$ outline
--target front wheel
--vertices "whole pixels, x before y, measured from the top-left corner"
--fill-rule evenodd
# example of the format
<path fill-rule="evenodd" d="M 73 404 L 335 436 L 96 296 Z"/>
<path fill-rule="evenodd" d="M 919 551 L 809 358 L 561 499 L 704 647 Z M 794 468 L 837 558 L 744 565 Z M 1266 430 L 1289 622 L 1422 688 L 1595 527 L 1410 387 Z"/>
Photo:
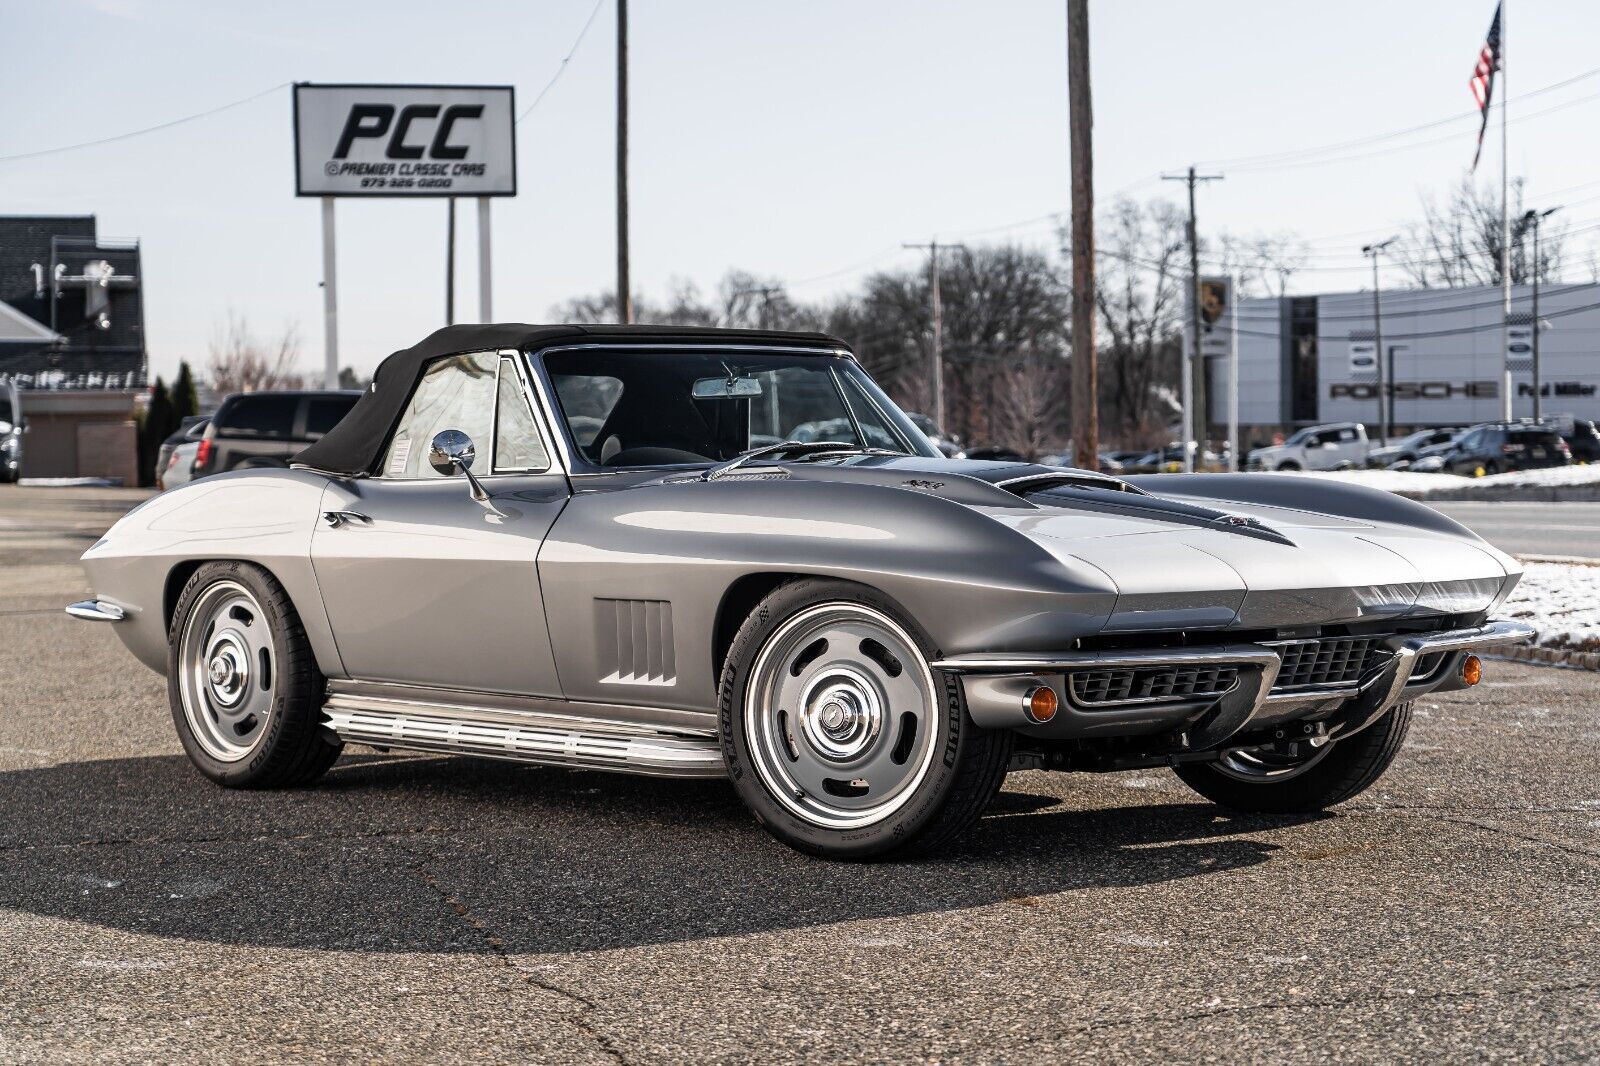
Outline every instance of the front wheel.
<path fill-rule="evenodd" d="M 1403 704 L 1392 709 L 1370 727 L 1348 738 L 1313 748 L 1306 742 L 1294 756 L 1265 749 L 1237 749 L 1226 752 L 1216 763 L 1192 763 L 1180 765 L 1174 772 L 1191 788 L 1220 805 L 1241 811 L 1267 813 L 1311 813 L 1347 801 L 1367 789 L 1384 774 L 1401 748 L 1411 723 L 1411 704 Z"/>
<path fill-rule="evenodd" d="M 1287 460 L 1280 463 L 1276 469 L 1279 471 L 1286 471 L 1293 472 L 1302 470 L 1301 464 L 1292 460 Z"/>
<path fill-rule="evenodd" d="M 176 606 L 169 635 L 169 701 L 179 736 L 192 762 L 207 778 L 230 788 L 271 788 L 308 783 L 327 771 L 342 748 L 320 726 L 323 681 L 295 608 L 281 585 L 266 570 L 249 563 L 219 561 L 203 564 L 186 583 Z"/>
<path fill-rule="evenodd" d="M 844 582 L 808 579 L 784 585 L 768 596 L 744 622 L 730 649 L 722 676 L 720 698 L 722 747 L 730 776 L 741 797 L 767 831 L 800 851 L 831 858 L 862 859 L 936 848 L 970 826 L 1002 785 L 1013 741 L 1009 733 L 982 730 L 970 720 L 956 680 L 929 667 L 937 652 L 929 637 L 888 598 L 867 587 Z"/>

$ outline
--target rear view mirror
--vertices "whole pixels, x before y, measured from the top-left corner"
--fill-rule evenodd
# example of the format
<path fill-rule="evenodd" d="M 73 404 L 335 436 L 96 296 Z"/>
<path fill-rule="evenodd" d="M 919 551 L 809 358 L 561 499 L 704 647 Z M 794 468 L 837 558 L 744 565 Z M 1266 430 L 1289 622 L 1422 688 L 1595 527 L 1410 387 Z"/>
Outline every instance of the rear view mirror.
<path fill-rule="evenodd" d="M 753 377 L 729 376 L 697 379 L 693 384 L 692 395 L 694 399 L 726 399 L 755 397 L 764 394 L 760 381 Z"/>

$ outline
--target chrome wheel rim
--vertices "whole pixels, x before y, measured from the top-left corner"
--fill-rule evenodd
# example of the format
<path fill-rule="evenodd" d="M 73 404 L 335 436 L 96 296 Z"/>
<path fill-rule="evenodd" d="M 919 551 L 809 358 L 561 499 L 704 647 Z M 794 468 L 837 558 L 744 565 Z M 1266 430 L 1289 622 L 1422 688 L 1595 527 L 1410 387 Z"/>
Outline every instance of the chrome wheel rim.
<path fill-rule="evenodd" d="M 253 594 L 238 582 L 220 581 L 206 588 L 189 613 L 179 641 L 179 683 L 182 708 L 193 737 L 206 753 L 219 761 L 236 762 L 248 756 L 264 735 L 271 708 L 276 669 L 269 622 Z"/>
<path fill-rule="evenodd" d="M 1333 742 L 1328 742 L 1312 749 L 1307 743 L 1298 755 L 1289 755 L 1266 749 L 1235 749 L 1225 752 L 1215 765 L 1219 772 L 1237 780 L 1253 782 L 1280 782 L 1299 776 L 1320 762 L 1333 749 Z M 1303 749 L 1309 747 L 1309 754 Z"/>
<path fill-rule="evenodd" d="M 882 613 L 854 603 L 827 603 L 805 609 L 783 623 L 764 645 L 752 668 L 745 695 L 743 721 L 753 766 L 766 788 L 785 809 L 811 824 L 834 829 L 858 829 L 886 819 L 908 803 L 930 771 L 936 751 L 937 714 L 941 704 L 933 675 L 917 645 L 904 629 Z"/>

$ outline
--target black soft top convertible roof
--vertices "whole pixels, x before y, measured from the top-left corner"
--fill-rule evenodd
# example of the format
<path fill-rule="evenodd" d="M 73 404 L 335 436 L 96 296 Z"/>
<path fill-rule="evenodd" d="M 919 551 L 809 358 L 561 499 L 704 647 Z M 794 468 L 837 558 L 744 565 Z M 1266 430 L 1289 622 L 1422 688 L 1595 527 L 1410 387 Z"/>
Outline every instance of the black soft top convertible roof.
<path fill-rule="evenodd" d="M 442 356 L 472 352 L 504 350 L 530 351 L 565 343 L 701 343 L 709 345 L 748 344 L 849 349 L 842 340 L 820 333 L 698 327 L 601 325 L 539 325 L 506 323 L 450 326 L 434 332 L 417 345 L 391 354 L 377 367 L 372 384 L 346 416 L 330 432 L 294 457 L 293 463 L 342 477 L 370 473 L 381 459 L 380 453 L 411 395 L 424 365 Z"/>

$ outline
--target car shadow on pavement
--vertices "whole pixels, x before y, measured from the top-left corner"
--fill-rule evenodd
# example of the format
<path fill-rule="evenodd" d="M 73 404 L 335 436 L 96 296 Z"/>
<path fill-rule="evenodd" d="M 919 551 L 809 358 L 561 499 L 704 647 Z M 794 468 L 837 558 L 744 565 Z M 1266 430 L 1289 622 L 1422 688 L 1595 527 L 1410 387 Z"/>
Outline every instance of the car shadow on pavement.
<path fill-rule="evenodd" d="M 1294 824 L 1292 819 L 1230 816 L 1205 803 L 1074 809 L 1054 797 L 1008 790 L 974 831 L 940 854 L 912 861 L 863 864 L 830 863 L 796 854 L 760 831 L 725 781 L 659 781 L 458 758 L 347 755 L 318 786 L 290 792 L 235 792 L 213 787 L 178 756 L 115 759 L 0 772 L 0 907 L 146 934 L 217 942 L 330 950 L 583 952 L 986 906 L 1069 892 L 1144 885 L 1215 875 L 1265 862 L 1277 846 L 1241 836 Z"/>

